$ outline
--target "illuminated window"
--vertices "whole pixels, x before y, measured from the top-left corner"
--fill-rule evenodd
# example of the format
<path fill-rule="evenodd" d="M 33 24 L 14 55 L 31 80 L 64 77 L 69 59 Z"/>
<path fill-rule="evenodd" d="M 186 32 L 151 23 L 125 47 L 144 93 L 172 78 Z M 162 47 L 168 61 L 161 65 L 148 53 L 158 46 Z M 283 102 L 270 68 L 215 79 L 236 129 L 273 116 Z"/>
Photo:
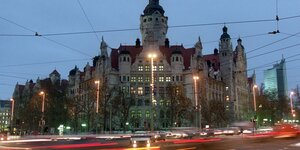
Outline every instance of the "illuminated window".
<path fill-rule="evenodd" d="M 146 113 L 146 118 L 149 119 L 150 117 L 150 111 L 147 110 Z"/>
<path fill-rule="evenodd" d="M 159 82 L 164 82 L 164 77 L 159 77 Z"/>
<path fill-rule="evenodd" d="M 164 71 L 164 66 L 162 65 L 159 66 L 159 71 Z"/>
<path fill-rule="evenodd" d="M 157 66 L 153 65 L 153 71 L 157 71 Z"/>
<path fill-rule="evenodd" d="M 162 100 L 160 100 L 160 106 L 164 106 L 164 101 Z"/>
<path fill-rule="evenodd" d="M 142 116 L 142 112 L 139 110 L 137 113 L 138 118 L 141 118 Z"/>
<path fill-rule="evenodd" d="M 143 82 L 143 77 L 138 77 L 137 81 L 138 79 L 138 82 Z"/>
<path fill-rule="evenodd" d="M 141 65 L 138 66 L 138 71 L 143 71 L 143 66 Z"/>
<path fill-rule="evenodd" d="M 138 95 L 143 95 L 143 87 L 138 87 Z"/>
<path fill-rule="evenodd" d="M 145 66 L 145 71 L 150 71 L 150 66 L 148 65 Z"/>
<path fill-rule="evenodd" d="M 170 101 L 166 101 L 166 106 L 170 106 Z"/>
<path fill-rule="evenodd" d="M 134 76 L 131 77 L 131 82 L 136 82 L 136 77 Z"/>
<path fill-rule="evenodd" d="M 135 111 L 131 111 L 131 118 L 135 118 Z"/>
<path fill-rule="evenodd" d="M 176 95 L 179 95 L 180 91 L 180 90 L 177 86 L 176 88 Z"/>
<path fill-rule="evenodd" d="M 166 82 L 171 82 L 171 77 L 166 77 Z"/>
<path fill-rule="evenodd" d="M 144 77 L 145 82 L 150 82 L 150 77 Z"/>
<path fill-rule="evenodd" d="M 135 94 L 136 92 L 134 87 L 131 87 L 130 90 L 131 90 L 131 94 Z"/>

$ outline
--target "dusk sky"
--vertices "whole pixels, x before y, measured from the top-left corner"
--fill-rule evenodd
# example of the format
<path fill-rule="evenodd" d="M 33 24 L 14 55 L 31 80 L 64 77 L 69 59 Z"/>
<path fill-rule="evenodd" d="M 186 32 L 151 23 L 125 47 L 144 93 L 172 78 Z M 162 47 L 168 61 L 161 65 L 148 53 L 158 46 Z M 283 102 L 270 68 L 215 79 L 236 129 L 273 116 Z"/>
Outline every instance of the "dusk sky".
<path fill-rule="evenodd" d="M 60 73 L 62 78 L 68 79 L 69 71 L 77 65 L 81 71 L 88 62 L 92 64 L 92 58 L 100 53 L 99 46 L 102 35 L 110 47 L 117 48 L 121 45 L 134 45 L 136 38 L 142 38 L 139 30 L 140 16 L 149 0 L 32 0 L 0 0 L 0 99 L 10 99 L 17 83 L 24 84 L 31 79 L 35 82 L 37 78 L 46 78 L 55 69 Z M 300 0 L 278 0 L 278 6 L 275 0 L 160 0 L 160 4 L 164 9 L 168 20 L 169 29 L 167 35 L 172 45 L 182 44 L 187 48 L 193 47 L 200 35 L 203 45 L 204 54 L 213 53 L 213 49 L 218 47 L 218 41 L 222 33 L 224 22 L 228 28 L 228 32 L 232 38 L 232 43 L 235 48 L 237 38 L 241 36 L 248 58 L 248 77 L 252 74 L 254 68 L 257 76 L 257 84 L 263 83 L 263 70 L 271 68 L 273 64 L 280 61 L 282 57 L 286 58 L 287 64 L 288 86 L 290 90 L 300 83 L 300 39 Z M 275 18 L 277 13 L 280 19 L 278 23 L 279 34 L 267 34 L 277 29 L 277 21 L 269 21 Z M 34 36 L 36 31 L 41 36 Z M 63 34 L 66 33 L 80 33 L 81 34 Z M 247 23 L 243 21 L 257 21 Z M 244 22 L 232 24 L 232 22 Z M 97 36 L 93 31 L 97 31 Z"/>

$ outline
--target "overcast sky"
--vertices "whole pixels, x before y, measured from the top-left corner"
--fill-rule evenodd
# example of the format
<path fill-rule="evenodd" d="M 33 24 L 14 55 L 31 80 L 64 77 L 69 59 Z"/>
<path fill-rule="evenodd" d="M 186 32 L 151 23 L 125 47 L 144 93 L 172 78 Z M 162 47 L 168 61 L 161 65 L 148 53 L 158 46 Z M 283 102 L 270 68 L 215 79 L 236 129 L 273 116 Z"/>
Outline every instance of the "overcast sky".
<path fill-rule="evenodd" d="M 38 77 L 45 78 L 55 69 L 61 74 L 62 78 L 67 79 L 69 71 L 76 65 L 81 69 L 95 56 L 99 54 L 99 40 L 102 36 L 110 47 L 117 48 L 121 44 L 134 44 L 136 38 L 142 38 L 139 30 L 104 32 L 93 33 L 89 31 L 103 31 L 125 29 L 138 29 L 140 16 L 149 0 L 79 0 L 33 0 L 0 0 L 0 99 L 9 99 L 12 95 L 16 83 L 25 84 L 27 80 L 33 79 L 34 83 Z M 284 56 L 287 60 L 288 89 L 294 88 L 300 81 L 299 63 L 300 57 L 300 34 L 289 36 L 300 32 L 300 16 L 300 0 L 278 0 L 278 9 L 276 9 L 276 0 L 161 0 L 160 3 L 165 11 L 165 15 L 169 17 L 169 26 L 188 25 L 197 25 L 185 27 L 169 28 L 167 36 L 172 44 L 183 44 L 186 48 L 193 47 L 200 35 L 203 45 L 205 54 L 212 53 L 214 48 L 218 48 L 218 41 L 222 32 L 223 23 L 227 23 L 228 31 L 232 38 L 232 44 L 236 47 L 236 38 L 241 37 L 248 56 L 248 69 L 255 68 L 257 76 L 257 84 L 263 83 L 263 71 L 273 66 L 258 67 L 263 65 L 278 61 Z M 281 33 L 273 35 L 266 33 L 277 30 L 277 23 L 273 21 L 267 21 L 252 23 L 229 24 L 233 22 L 275 19 L 277 12 L 280 18 L 286 18 L 279 21 L 279 29 Z M 76 34 L 45 36 L 33 36 L 36 32 L 41 35 L 64 33 L 89 32 L 84 34 Z M 222 23 L 220 24 L 203 26 L 198 24 L 206 24 L 208 23 Z M 252 74 L 253 70 L 249 70 L 248 75 Z M 261 54 L 276 51 L 268 54 Z"/>

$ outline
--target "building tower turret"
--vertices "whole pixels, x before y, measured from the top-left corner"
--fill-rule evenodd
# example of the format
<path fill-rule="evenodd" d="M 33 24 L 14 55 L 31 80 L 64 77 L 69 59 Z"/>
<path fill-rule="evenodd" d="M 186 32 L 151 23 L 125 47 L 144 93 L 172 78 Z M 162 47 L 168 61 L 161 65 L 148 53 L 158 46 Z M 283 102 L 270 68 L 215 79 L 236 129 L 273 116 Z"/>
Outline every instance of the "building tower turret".
<path fill-rule="evenodd" d="M 131 67 L 131 59 L 130 52 L 125 48 L 121 50 L 120 49 L 119 58 L 119 67 L 120 77 L 120 81 L 123 83 L 129 82 Z"/>
<path fill-rule="evenodd" d="M 200 57 L 204 56 L 202 55 L 202 51 L 203 47 L 202 44 L 200 37 L 199 35 L 198 40 L 194 47 L 195 47 L 195 56 Z"/>
<path fill-rule="evenodd" d="M 144 47 L 159 46 L 163 46 L 165 43 L 166 36 L 168 28 L 167 21 L 168 21 L 168 17 L 164 16 L 164 9 L 159 4 L 159 0 L 149 0 L 149 3 L 144 10 L 144 14 L 140 16 L 140 31 L 142 35 L 142 43 Z"/>
<path fill-rule="evenodd" d="M 226 88 L 226 98 L 227 106 L 225 107 L 229 108 L 227 113 L 228 117 L 229 118 L 234 119 L 234 101 L 236 100 L 234 94 L 234 83 L 232 79 L 233 79 L 233 52 L 231 40 L 230 36 L 227 32 L 228 30 L 226 26 L 224 26 L 223 29 L 223 33 L 220 38 L 219 49 L 220 68 L 221 74 L 221 78 L 225 84 Z M 231 120 L 229 121 L 233 121 L 235 120 Z"/>
<path fill-rule="evenodd" d="M 184 69 L 184 66 L 182 53 L 180 49 L 182 48 L 181 46 L 178 46 L 174 47 L 174 48 L 172 52 L 171 59 L 172 76 L 172 81 L 175 82 L 182 82 L 183 80 L 182 73 Z"/>
<path fill-rule="evenodd" d="M 102 39 L 100 46 L 101 56 L 106 57 L 108 57 L 108 51 L 107 53 L 108 49 L 108 46 L 104 40 L 103 36 Z"/>

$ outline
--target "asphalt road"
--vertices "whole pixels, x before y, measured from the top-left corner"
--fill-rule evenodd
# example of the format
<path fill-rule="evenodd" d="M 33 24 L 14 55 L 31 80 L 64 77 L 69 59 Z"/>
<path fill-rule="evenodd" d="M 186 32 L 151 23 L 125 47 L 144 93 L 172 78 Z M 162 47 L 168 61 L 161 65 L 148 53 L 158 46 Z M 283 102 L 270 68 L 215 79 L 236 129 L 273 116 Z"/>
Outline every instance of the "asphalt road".
<path fill-rule="evenodd" d="M 285 139 L 263 138 L 255 138 L 251 139 L 243 138 L 240 136 L 225 136 L 223 137 L 215 137 L 211 138 L 171 140 L 157 142 L 153 144 L 151 148 L 147 149 L 164 150 L 300 150 L 300 137 L 296 138 Z M 18 141 L 4 142 L 0 142 L 0 150 L 7 150 L 11 149 L 18 150 L 48 150 L 60 149 L 93 150 L 128 150 L 132 149 L 130 143 L 129 138 L 115 139 L 110 140 L 104 139 L 96 139 L 90 138 L 92 139 L 70 140 L 60 140 L 56 141 L 46 140 L 32 140 L 30 139 L 22 141 L 16 142 Z"/>

